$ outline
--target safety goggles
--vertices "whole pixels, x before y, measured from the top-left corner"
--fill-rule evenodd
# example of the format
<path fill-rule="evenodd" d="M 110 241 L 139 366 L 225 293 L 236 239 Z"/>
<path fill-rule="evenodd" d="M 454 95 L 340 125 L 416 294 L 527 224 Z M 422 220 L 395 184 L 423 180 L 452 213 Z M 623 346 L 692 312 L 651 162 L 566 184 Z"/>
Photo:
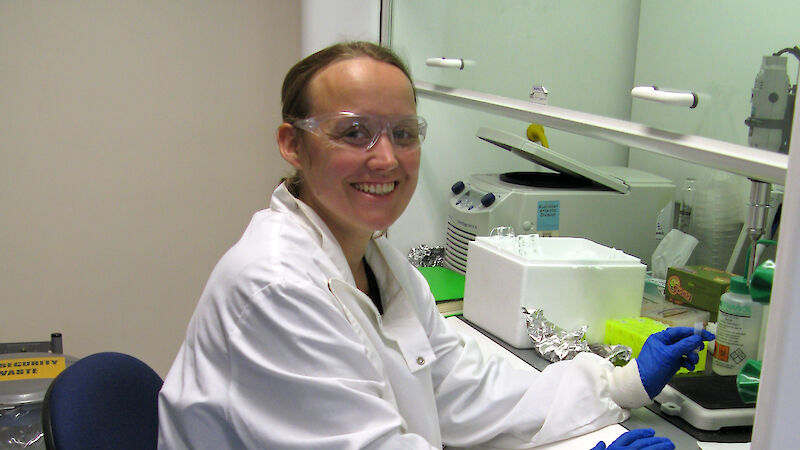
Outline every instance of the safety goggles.
<path fill-rule="evenodd" d="M 349 112 L 336 112 L 294 121 L 293 126 L 321 137 L 325 137 L 340 146 L 365 151 L 369 151 L 377 142 L 381 134 L 385 130 L 396 151 L 418 149 L 424 140 L 427 126 L 425 119 L 417 115 L 388 118 L 366 114 L 357 114 Z"/>

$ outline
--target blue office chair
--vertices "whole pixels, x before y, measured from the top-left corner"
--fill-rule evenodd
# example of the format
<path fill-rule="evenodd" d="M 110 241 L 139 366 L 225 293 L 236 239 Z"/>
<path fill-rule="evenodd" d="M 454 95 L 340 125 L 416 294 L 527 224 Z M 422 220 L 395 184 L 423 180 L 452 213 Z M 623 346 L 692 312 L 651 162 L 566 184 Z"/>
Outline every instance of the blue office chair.
<path fill-rule="evenodd" d="M 45 443 L 47 450 L 98 449 L 157 449 L 158 421 L 157 397 L 163 383 L 159 375 L 145 363 L 131 356 L 113 352 L 94 354 L 79 360 L 60 373 L 48 388 L 43 402 L 42 423 Z"/>

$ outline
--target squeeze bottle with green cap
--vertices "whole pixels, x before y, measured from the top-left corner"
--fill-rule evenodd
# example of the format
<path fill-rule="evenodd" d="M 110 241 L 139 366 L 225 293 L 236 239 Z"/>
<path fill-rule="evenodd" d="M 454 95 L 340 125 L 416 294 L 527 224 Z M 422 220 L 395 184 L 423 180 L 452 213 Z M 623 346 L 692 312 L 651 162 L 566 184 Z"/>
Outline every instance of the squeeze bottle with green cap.
<path fill-rule="evenodd" d="M 712 371 L 719 375 L 737 375 L 748 359 L 755 359 L 757 355 L 763 308 L 761 304 L 756 302 L 751 298 L 746 279 L 740 276 L 730 278 L 730 290 L 721 296 L 717 323 L 716 342 L 712 362 Z"/>

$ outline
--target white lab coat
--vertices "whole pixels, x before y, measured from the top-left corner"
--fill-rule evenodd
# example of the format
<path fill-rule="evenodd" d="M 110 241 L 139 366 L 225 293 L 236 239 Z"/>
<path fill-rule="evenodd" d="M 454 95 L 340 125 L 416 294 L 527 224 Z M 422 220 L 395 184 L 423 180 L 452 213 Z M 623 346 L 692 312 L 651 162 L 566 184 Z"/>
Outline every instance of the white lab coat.
<path fill-rule="evenodd" d="M 553 364 L 541 373 L 515 370 L 499 359 L 484 361 L 476 345 L 453 333 L 437 310 L 425 280 L 383 237 L 371 241 L 365 256 L 380 286 L 384 309 L 381 317 L 371 299 L 355 288 L 355 282 L 337 241 L 313 210 L 293 197 L 282 184 L 273 194 L 269 209 L 256 213 L 239 242 L 225 254 L 212 273 L 190 323 L 185 340 L 161 390 L 159 401 L 159 448 L 268 449 L 424 449 L 448 447 L 527 448 L 591 431 L 628 418 L 626 407 L 639 407 L 648 401 L 635 363 L 619 369 L 595 355 L 585 354 L 572 361 Z"/>

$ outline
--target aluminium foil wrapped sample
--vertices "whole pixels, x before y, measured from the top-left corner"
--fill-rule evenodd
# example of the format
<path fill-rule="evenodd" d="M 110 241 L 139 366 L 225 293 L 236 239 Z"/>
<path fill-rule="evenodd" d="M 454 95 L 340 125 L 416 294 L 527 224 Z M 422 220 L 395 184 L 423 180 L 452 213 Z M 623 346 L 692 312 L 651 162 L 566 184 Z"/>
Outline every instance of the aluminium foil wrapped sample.
<path fill-rule="evenodd" d="M 546 319 L 543 310 L 539 309 L 528 310 L 523 307 L 522 312 L 526 319 L 528 334 L 533 341 L 535 351 L 546 360 L 554 362 L 573 359 L 580 352 L 590 352 L 595 353 L 616 365 L 623 365 L 629 361 L 631 356 L 631 348 L 621 345 L 610 345 L 594 343 L 590 344 L 584 340 L 587 326 L 583 326 L 575 330 L 570 331 L 561 329 Z"/>

